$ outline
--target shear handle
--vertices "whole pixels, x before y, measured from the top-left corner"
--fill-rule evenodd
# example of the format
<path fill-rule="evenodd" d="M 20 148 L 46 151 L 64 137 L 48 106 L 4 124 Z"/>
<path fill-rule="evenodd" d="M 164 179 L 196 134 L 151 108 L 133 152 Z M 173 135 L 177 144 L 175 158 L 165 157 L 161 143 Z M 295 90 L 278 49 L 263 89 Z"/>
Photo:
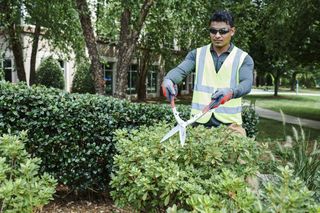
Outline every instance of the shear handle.
<path fill-rule="evenodd" d="M 214 99 L 212 99 L 210 103 L 201 111 L 204 113 L 205 113 L 212 109 L 216 108 L 221 104 L 221 100 L 223 97 L 223 95 L 219 96 L 218 98 Z"/>
<path fill-rule="evenodd" d="M 175 101 L 174 103 L 175 96 L 173 95 L 171 95 L 170 100 L 171 107 L 172 109 L 175 108 Z"/>

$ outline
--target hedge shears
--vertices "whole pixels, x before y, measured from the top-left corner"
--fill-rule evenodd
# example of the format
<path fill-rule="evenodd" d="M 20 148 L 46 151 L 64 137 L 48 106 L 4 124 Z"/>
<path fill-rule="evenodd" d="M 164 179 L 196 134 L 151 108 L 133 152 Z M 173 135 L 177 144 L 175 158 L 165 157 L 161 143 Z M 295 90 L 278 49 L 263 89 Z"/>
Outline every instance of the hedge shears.
<path fill-rule="evenodd" d="M 206 106 L 204 108 L 201 112 L 195 115 L 190 119 L 186 121 L 182 120 L 179 115 L 179 113 L 175 107 L 174 96 L 171 96 L 170 104 L 175 118 L 178 124 L 173 128 L 164 136 L 160 142 L 163 142 L 172 136 L 176 133 L 179 132 L 180 143 L 183 147 L 184 146 L 186 137 L 186 127 L 191 124 L 195 122 L 206 114 L 206 113 L 214 111 L 221 103 L 221 100 L 223 96 L 217 97 L 219 98 L 214 99 Z"/>

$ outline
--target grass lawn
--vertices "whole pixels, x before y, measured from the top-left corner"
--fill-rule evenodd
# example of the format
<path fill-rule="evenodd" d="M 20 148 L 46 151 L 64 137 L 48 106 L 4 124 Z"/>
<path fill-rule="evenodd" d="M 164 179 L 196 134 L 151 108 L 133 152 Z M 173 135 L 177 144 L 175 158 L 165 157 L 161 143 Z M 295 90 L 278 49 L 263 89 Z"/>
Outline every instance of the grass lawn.
<path fill-rule="evenodd" d="M 245 96 L 244 100 L 251 101 L 255 101 L 256 106 L 260 107 L 265 108 L 279 112 L 281 108 L 281 110 L 286 114 L 308 119 L 316 120 L 320 121 L 320 96 L 307 96 L 285 95 L 279 95 L 277 98 L 272 95 L 249 95 Z"/>
<path fill-rule="evenodd" d="M 299 136 L 301 136 L 300 127 L 299 125 L 287 124 L 284 127 L 282 122 L 277 121 L 263 118 L 260 117 L 258 127 L 258 134 L 256 140 L 258 141 L 262 141 L 275 140 L 279 139 L 281 140 L 285 139 L 285 135 L 292 136 L 290 137 L 294 138 L 294 134 L 292 128 L 293 127 L 295 127 L 299 134 Z M 315 129 L 305 127 L 301 128 L 303 129 L 305 135 L 305 139 L 309 141 L 313 140 L 320 139 L 320 131 Z"/>

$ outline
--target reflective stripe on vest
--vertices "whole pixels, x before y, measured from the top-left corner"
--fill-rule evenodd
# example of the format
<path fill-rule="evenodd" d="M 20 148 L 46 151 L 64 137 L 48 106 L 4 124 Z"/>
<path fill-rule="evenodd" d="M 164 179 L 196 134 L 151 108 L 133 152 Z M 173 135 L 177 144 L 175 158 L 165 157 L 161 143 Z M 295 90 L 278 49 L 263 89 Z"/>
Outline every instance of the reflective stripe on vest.
<path fill-rule="evenodd" d="M 233 50 L 230 53 L 221 67 L 218 73 L 216 72 L 214 64 L 210 50 L 211 44 L 202 47 L 197 49 L 196 66 L 196 70 L 195 83 L 193 95 L 192 105 L 191 116 L 196 114 L 200 112 L 211 100 L 211 96 L 216 88 L 235 88 L 239 81 L 239 70 L 247 53 L 234 46 Z M 236 99 L 232 99 L 223 105 L 219 106 L 214 113 L 215 117 L 220 121 L 224 123 L 236 123 L 240 125 L 242 124 L 241 111 L 241 97 Z M 196 122 L 203 123 L 208 122 L 212 115 L 212 113 L 208 113 Z"/>

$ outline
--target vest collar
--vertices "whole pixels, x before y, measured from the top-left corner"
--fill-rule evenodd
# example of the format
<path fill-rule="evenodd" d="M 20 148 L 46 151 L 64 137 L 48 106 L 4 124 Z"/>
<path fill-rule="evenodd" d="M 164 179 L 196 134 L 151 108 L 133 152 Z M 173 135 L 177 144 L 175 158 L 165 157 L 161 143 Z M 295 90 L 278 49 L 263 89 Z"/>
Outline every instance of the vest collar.
<path fill-rule="evenodd" d="M 231 42 L 229 47 L 227 51 L 223 53 L 228 53 L 228 54 L 233 50 L 234 46 L 235 45 Z M 211 52 L 215 52 L 216 53 L 211 43 L 210 50 Z"/>

